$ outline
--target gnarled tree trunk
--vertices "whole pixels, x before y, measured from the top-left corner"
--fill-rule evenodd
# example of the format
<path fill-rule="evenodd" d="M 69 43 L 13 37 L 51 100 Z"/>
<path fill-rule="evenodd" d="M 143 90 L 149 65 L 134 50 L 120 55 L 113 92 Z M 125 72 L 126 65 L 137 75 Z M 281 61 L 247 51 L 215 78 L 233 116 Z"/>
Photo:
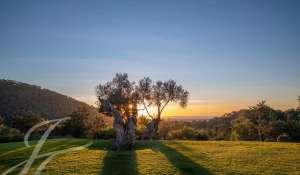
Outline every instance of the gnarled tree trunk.
<path fill-rule="evenodd" d="M 150 140 L 151 140 L 157 136 L 158 134 L 160 119 L 156 118 L 157 119 L 152 119 L 150 123 L 148 124 L 147 129 L 148 127 L 148 131 L 147 135 Z"/>
<path fill-rule="evenodd" d="M 112 107 L 112 116 L 114 117 L 113 126 L 116 136 L 115 140 L 112 146 L 113 149 L 119 150 L 123 147 L 125 139 L 125 133 L 124 126 L 124 122 L 122 117 L 117 110 Z"/>
<path fill-rule="evenodd" d="M 109 106 L 109 110 L 111 114 L 114 118 L 113 126 L 116 136 L 115 140 L 112 146 L 112 148 L 116 150 L 127 149 L 131 149 L 134 147 L 135 143 L 136 119 L 136 117 L 134 116 L 130 116 L 126 119 L 120 115 L 119 111 L 112 106 L 109 102 L 105 103 Z"/>
<path fill-rule="evenodd" d="M 130 118 L 129 116 L 125 125 L 126 127 L 125 136 L 126 134 L 126 146 L 128 149 L 132 149 L 134 147 L 135 143 L 136 135 L 135 137 L 136 127 L 136 117 L 134 116 L 130 116 Z"/>

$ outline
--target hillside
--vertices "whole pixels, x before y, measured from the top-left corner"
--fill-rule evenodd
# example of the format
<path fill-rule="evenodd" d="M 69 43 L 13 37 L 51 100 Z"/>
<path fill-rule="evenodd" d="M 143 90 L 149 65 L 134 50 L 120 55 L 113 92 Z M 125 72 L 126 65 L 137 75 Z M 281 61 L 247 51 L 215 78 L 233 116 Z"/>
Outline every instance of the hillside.
<path fill-rule="evenodd" d="M 44 88 L 37 86 L 11 80 L 5 80 L 1 79 L 0 82 L 0 114 L 4 119 L 8 119 L 12 117 L 12 116 L 28 114 L 33 114 L 48 118 L 48 119 L 59 118 L 67 115 L 73 112 L 79 107 L 84 106 L 89 109 L 90 113 L 97 114 L 97 109 L 85 103 L 76 100 L 72 98 Z"/>

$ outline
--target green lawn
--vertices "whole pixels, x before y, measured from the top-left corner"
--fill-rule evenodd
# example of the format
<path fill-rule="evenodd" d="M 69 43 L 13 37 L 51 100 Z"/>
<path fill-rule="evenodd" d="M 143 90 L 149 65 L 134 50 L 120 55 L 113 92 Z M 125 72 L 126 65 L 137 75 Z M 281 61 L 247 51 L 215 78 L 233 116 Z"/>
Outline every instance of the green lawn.
<path fill-rule="evenodd" d="M 126 175 L 147 174 L 164 175 L 177 174 L 191 175 L 198 174 L 261 174 L 265 175 L 270 174 L 300 174 L 300 144 L 292 143 L 271 143 L 249 142 L 205 141 L 168 141 L 138 142 L 135 151 L 109 151 L 110 142 L 106 141 L 95 141 L 91 147 L 80 151 L 76 151 L 57 156 L 54 160 L 50 161 L 43 173 L 43 174 L 86 175 L 113 175 L 122 174 Z M 23 143 L 10 143 L 6 144 L 0 144 L 0 174 L 9 168 L 27 159 L 31 155 L 32 148 L 26 148 Z M 43 147 L 42 153 L 69 148 L 87 143 L 87 140 L 73 139 L 59 139 L 55 140 L 49 140 Z M 43 161 L 38 159 L 30 170 L 31 175 L 34 169 Z M 20 169 L 14 172 L 16 175 Z"/>

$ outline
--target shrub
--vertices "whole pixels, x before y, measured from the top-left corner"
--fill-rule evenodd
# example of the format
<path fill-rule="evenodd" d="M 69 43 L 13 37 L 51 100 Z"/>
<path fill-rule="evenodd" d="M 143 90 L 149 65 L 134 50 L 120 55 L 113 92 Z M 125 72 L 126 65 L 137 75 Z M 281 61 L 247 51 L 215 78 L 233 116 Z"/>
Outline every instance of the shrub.
<path fill-rule="evenodd" d="M 175 139 L 190 140 L 208 140 L 208 136 L 205 134 L 195 129 L 188 127 L 184 127 L 186 128 L 171 131 L 169 135 L 170 140 L 171 139 Z"/>
<path fill-rule="evenodd" d="M 201 132 L 198 132 L 196 139 L 197 140 L 209 140 L 209 139 L 208 135 L 205 134 Z"/>
<path fill-rule="evenodd" d="M 236 130 L 233 130 L 231 133 L 231 141 L 235 141 L 239 140 L 239 135 Z"/>
<path fill-rule="evenodd" d="M 19 130 L 14 128 L 5 127 L 1 127 L 0 130 L 0 141 L 1 143 L 10 142 L 22 141 L 23 140 L 23 136 Z"/>
<path fill-rule="evenodd" d="M 283 135 L 279 135 L 277 138 L 277 142 L 287 142 L 291 140 L 291 138 L 286 134 L 281 134 Z"/>
<path fill-rule="evenodd" d="M 96 135 L 96 139 L 114 139 L 115 137 L 115 132 L 113 128 L 109 128 L 109 129 L 102 130 L 97 132 Z"/>
<path fill-rule="evenodd" d="M 276 139 L 273 137 L 267 137 L 267 139 L 266 137 L 264 141 L 267 142 L 276 142 Z"/>

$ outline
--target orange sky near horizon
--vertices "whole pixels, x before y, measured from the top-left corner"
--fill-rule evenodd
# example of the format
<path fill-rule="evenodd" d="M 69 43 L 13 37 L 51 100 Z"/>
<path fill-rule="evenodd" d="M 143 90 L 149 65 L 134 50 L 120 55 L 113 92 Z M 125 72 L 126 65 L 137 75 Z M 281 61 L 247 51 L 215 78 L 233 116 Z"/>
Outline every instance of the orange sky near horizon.
<path fill-rule="evenodd" d="M 244 102 L 226 103 L 206 104 L 189 104 L 186 109 L 181 108 L 177 105 L 172 104 L 168 106 L 164 112 L 163 111 L 163 116 L 167 117 L 172 116 L 178 116 L 189 117 L 200 116 L 198 117 L 205 116 L 221 116 L 225 114 L 226 113 L 228 113 L 242 109 L 246 109 L 256 104 L 258 101 L 251 103 Z M 285 105 L 276 103 L 277 102 L 267 102 L 270 106 L 276 109 L 286 110 L 288 109 L 297 107 L 297 103 L 296 100 L 293 104 L 293 102 Z"/>
<path fill-rule="evenodd" d="M 169 104 L 163 112 L 163 117 L 174 117 L 174 116 L 183 118 L 198 117 L 217 116 L 221 116 L 228 113 L 242 109 L 246 109 L 258 103 L 262 99 L 257 98 L 257 100 L 253 99 L 237 99 L 231 98 L 233 99 L 221 100 L 189 100 L 188 106 L 186 108 L 182 108 L 177 104 Z M 267 99 L 267 104 L 276 109 L 285 110 L 296 107 L 299 105 L 296 99 L 291 98 L 291 99 L 280 100 L 276 99 Z M 76 98 L 76 99 L 87 102 L 89 104 L 95 106 L 95 97 L 87 98 L 80 98 Z M 149 109 L 151 115 L 157 111 L 153 108 Z M 146 111 L 141 111 L 140 114 L 147 115 Z"/>

